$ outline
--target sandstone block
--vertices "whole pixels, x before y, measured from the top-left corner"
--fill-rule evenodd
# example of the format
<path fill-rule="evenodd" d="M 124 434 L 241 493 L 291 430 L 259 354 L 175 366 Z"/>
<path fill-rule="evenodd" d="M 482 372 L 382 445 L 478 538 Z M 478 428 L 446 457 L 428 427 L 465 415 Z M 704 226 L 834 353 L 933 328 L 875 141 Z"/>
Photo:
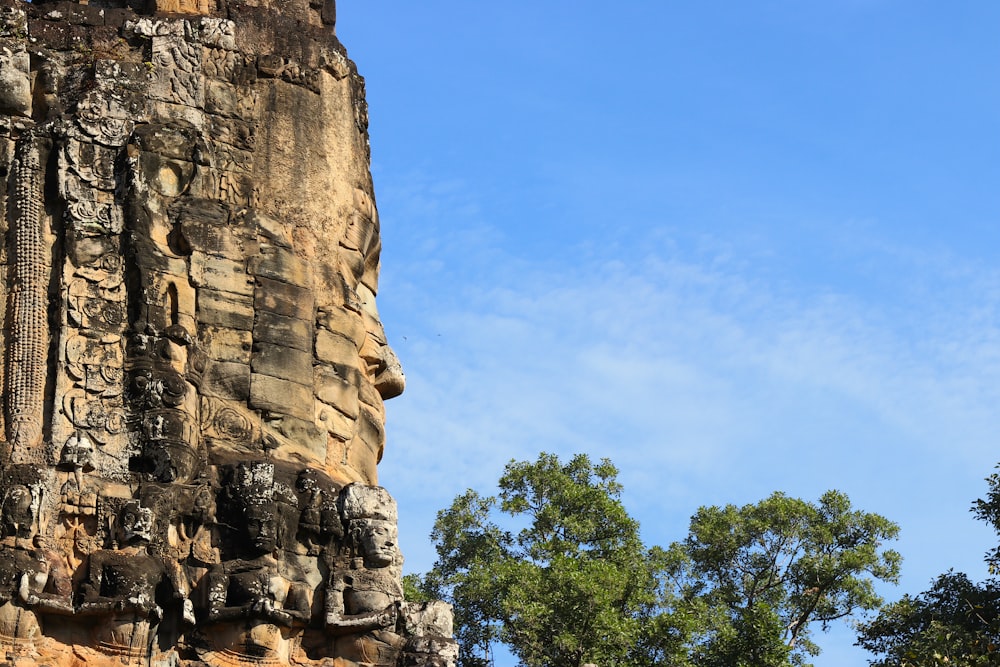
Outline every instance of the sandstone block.
<path fill-rule="evenodd" d="M 361 380 L 357 371 L 343 366 L 318 364 L 313 367 L 314 377 L 314 389 L 318 399 L 336 408 L 345 415 L 353 419 L 358 416 L 359 400 L 358 386 Z"/>
<path fill-rule="evenodd" d="M 278 448 L 283 455 L 301 459 L 316 464 L 321 463 L 325 460 L 328 437 L 327 432 L 319 427 L 311 420 L 307 421 L 289 416 L 284 416 L 279 419 L 269 420 L 267 427 L 274 430 L 282 437 Z"/>
<path fill-rule="evenodd" d="M 373 461 L 378 461 L 381 457 L 381 447 L 376 447 L 359 436 L 355 436 L 346 446 L 346 459 L 350 467 L 358 471 L 359 474 L 365 477 L 376 473 L 377 469 Z"/>
<path fill-rule="evenodd" d="M 182 223 L 183 236 L 192 249 L 196 250 L 203 254 L 235 260 L 241 260 L 247 253 L 244 240 L 236 237 L 231 228 L 212 223 L 207 224 L 192 220 L 188 220 Z M 196 280 L 204 280 L 200 275 Z M 199 267 L 200 271 L 205 267 Z"/>
<path fill-rule="evenodd" d="M 304 420 L 312 420 L 314 416 L 314 400 L 312 388 L 301 384 L 267 375 L 251 373 L 249 404 L 254 408 L 282 415 L 288 415 Z"/>
<path fill-rule="evenodd" d="M 269 343 L 254 342 L 251 360 L 251 369 L 254 373 L 267 375 L 288 380 L 304 385 L 310 385 L 312 378 L 312 355 L 308 352 Z"/>
<path fill-rule="evenodd" d="M 256 286 L 254 293 L 254 305 L 258 310 L 293 318 L 313 320 L 314 316 L 314 298 L 311 290 L 259 276 L 255 278 Z"/>
<path fill-rule="evenodd" d="M 278 247 L 262 247 L 259 255 L 251 258 L 248 268 L 253 275 L 306 288 L 312 287 L 312 271 L 307 261 L 295 255 L 290 249 Z"/>
<path fill-rule="evenodd" d="M 334 407 L 317 401 L 315 408 L 315 420 L 316 424 L 322 427 L 330 435 L 340 442 L 348 442 L 353 438 L 356 430 L 356 419 L 349 417 Z"/>
<path fill-rule="evenodd" d="M 354 342 L 342 336 L 323 329 L 317 329 L 316 334 L 316 358 L 321 361 L 333 364 L 350 365 L 357 362 L 358 356 L 358 348 Z"/>
<path fill-rule="evenodd" d="M 190 275 L 192 283 L 196 286 L 243 296 L 250 298 L 254 293 L 255 286 L 252 277 L 246 274 L 243 262 L 231 259 L 226 259 L 209 255 L 199 251 L 192 253 L 190 260 Z"/>
<path fill-rule="evenodd" d="M 363 318 L 356 312 L 342 307 L 329 306 L 319 310 L 317 316 L 317 323 L 322 327 L 330 332 L 335 332 L 351 341 L 360 349 L 366 335 Z"/>
<path fill-rule="evenodd" d="M 254 339 L 258 341 L 277 344 L 311 353 L 310 358 L 313 350 L 313 329 L 312 322 L 308 320 L 286 317 L 268 312 L 258 312 L 254 327 Z"/>
<path fill-rule="evenodd" d="M 344 489 L 341 499 L 342 515 L 348 520 L 364 518 L 368 519 L 388 521 L 392 522 L 398 519 L 398 510 L 395 502 L 385 488 L 360 485 L 355 485 Z"/>
<path fill-rule="evenodd" d="M 188 198 L 184 200 L 175 201 L 169 208 L 170 215 L 183 223 L 188 222 L 197 223 L 208 226 L 224 226 L 228 224 L 231 214 L 230 207 L 219 201 L 195 198 Z"/>
<path fill-rule="evenodd" d="M 357 438 L 365 442 L 369 449 L 376 454 L 375 463 L 380 462 L 385 442 L 384 416 L 377 412 L 362 406 L 359 412 L 357 431 Z"/>
<path fill-rule="evenodd" d="M 219 398 L 245 401 L 250 397 L 251 375 L 250 367 L 244 364 L 228 362 L 211 361 L 207 364 L 200 391 L 205 395 Z"/>
<path fill-rule="evenodd" d="M 359 397 L 360 404 L 367 406 L 376 411 L 381 412 L 384 410 L 384 400 L 375 384 L 369 380 L 364 380 L 358 383 Z"/>
<path fill-rule="evenodd" d="M 252 342 L 252 337 L 249 331 L 212 326 L 201 326 L 199 332 L 199 341 L 207 356 L 211 359 L 218 361 L 233 362 L 248 366 L 250 362 Z"/>
<path fill-rule="evenodd" d="M 248 213 L 248 223 L 256 226 L 260 235 L 271 245 L 286 248 L 292 248 L 291 234 L 283 223 L 259 210 L 253 210 Z"/>
<path fill-rule="evenodd" d="M 202 287 L 198 292 L 197 312 L 199 321 L 204 324 L 217 326 L 246 331 L 252 331 L 254 318 L 253 303 L 251 297 Z"/>

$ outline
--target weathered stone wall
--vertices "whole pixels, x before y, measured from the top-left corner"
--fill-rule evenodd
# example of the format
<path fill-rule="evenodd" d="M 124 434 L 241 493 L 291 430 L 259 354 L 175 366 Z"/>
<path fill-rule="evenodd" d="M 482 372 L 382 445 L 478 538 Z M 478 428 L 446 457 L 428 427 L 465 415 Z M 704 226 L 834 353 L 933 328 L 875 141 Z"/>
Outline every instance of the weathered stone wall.
<path fill-rule="evenodd" d="M 334 35 L 334 0 L 94 2 L 0 2 L 0 305 L 3 403 L 0 450 L 0 657 L 21 664 L 447 664 L 455 657 L 448 609 L 441 603 L 419 605 L 403 602 L 393 500 L 377 483 L 376 465 L 384 448 L 384 401 L 403 391 L 402 371 L 386 341 L 375 305 L 381 243 L 370 174 L 364 82 Z"/>

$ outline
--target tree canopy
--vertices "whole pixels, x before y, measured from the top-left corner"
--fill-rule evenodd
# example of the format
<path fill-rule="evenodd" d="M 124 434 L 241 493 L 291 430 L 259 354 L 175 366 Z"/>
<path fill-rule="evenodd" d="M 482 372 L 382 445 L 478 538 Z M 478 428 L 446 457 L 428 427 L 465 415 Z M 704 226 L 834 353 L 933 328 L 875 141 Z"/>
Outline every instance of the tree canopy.
<path fill-rule="evenodd" d="M 857 644 L 878 656 L 869 663 L 874 667 L 976 667 L 1000 664 L 1000 580 L 993 578 L 977 584 L 964 574 L 950 571 L 934 579 L 930 589 L 919 595 L 907 596 L 882 608 L 877 617 L 859 626 Z M 1000 475 L 995 473 L 987 478 L 988 490 L 985 498 L 974 501 L 971 509 L 976 518 L 987 522 L 1000 532 Z M 985 559 L 993 575 L 1000 569 L 1000 546 L 987 552 Z"/>
<path fill-rule="evenodd" d="M 656 600 L 657 560 L 641 543 L 637 524 L 622 507 L 616 469 L 607 459 L 595 464 L 581 454 L 564 465 L 553 455 L 543 454 L 533 463 L 510 462 L 500 480 L 499 497 L 483 497 L 471 490 L 455 499 L 451 507 L 439 513 L 432 536 L 439 556 L 434 568 L 418 586 L 455 604 L 456 624 L 463 667 L 489 663 L 493 644 L 502 641 L 527 666 L 576 667 L 584 663 L 619 664 L 622 648 L 634 644 L 641 629 L 640 619 Z M 493 521 L 497 513 L 506 514 L 519 529 L 501 528 Z"/>
<path fill-rule="evenodd" d="M 869 663 L 875 667 L 985 667 L 995 665 L 1000 654 L 1000 583 L 992 580 L 979 584 L 973 582 L 964 574 L 949 571 L 936 579 L 929 590 L 917 596 L 908 595 L 884 607 L 875 619 L 859 627 L 858 645 L 881 657 Z"/>
<path fill-rule="evenodd" d="M 439 555 L 432 571 L 406 580 L 414 594 L 440 597 L 454 603 L 461 667 L 481 667 L 490 663 L 494 646 L 504 643 L 525 667 L 579 667 L 584 664 L 692 667 L 781 667 L 803 663 L 803 656 L 818 652 L 809 630 L 881 604 L 872 586 L 875 580 L 896 581 L 900 556 L 882 547 L 899 529 L 882 516 L 853 509 L 846 495 L 831 490 L 815 504 L 777 493 L 754 505 L 701 508 L 692 518 L 689 536 L 666 549 L 641 543 L 638 524 L 623 507 L 616 469 L 606 458 L 595 464 L 583 454 L 563 463 L 554 455 L 542 453 L 535 462 L 509 462 L 499 480 L 497 496 L 483 496 L 470 489 L 439 514 L 431 537 Z"/>
<path fill-rule="evenodd" d="M 874 592 L 874 580 L 896 582 L 901 558 L 896 552 L 883 549 L 883 543 L 896 537 L 899 527 L 881 516 L 852 509 L 848 496 L 831 490 L 814 503 L 776 493 L 758 503 L 743 506 L 703 507 L 693 516 L 688 538 L 671 546 L 677 566 L 675 579 L 682 600 L 698 600 L 713 613 L 708 633 L 692 647 L 697 665 L 769 665 L 802 664 L 804 656 L 819 653 L 810 632 L 815 623 L 825 630 L 830 622 L 878 607 L 883 600 Z"/>

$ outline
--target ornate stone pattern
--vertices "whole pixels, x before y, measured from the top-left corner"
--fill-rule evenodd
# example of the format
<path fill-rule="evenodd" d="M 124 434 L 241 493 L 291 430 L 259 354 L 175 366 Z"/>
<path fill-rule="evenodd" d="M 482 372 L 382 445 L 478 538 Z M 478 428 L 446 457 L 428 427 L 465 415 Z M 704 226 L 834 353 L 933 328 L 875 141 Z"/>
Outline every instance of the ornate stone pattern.
<path fill-rule="evenodd" d="M 0 371 L 4 392 L 0 449 L 0 656 L 17 665 L 317 665 L 451 665 L 457 657 L 448 605 L 404 601 L 394 500 L 378 483 L 376 467 L 385 447 L 384 401 L 403 391 L 402 369 L 387 343 L 375 304 L 381 244 L 368 161 L 367 113 L 363 81 L 335 36 L 333 0 L 177 0 L 70 2 L 0 0 L 0 174 L 0 271 Z"/>
<path fill-rule="evenodd" d="M 26 133 L 18 143 L 13 171 L 14 227 L 13 267 L 11 278 L 10 354 L 6 389 L 9 436 L 14 462 L 31 461 L 42 435 L 44 388 L 47 371 L 48 332 L 47 321 L 48 302 L 47 293 L 51 264 L 40 213 L 43 199 L 40 182 L 39 148 L 32 133 Z"/>

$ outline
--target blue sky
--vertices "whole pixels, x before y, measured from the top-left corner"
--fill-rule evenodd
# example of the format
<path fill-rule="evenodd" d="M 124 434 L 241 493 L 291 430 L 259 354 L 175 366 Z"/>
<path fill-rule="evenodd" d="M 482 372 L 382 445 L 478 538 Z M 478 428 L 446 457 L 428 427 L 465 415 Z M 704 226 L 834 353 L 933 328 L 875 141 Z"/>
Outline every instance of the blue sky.
<path fill-rule="evenodd" d="M 337 32 L 368 81 L 374 175 L 384 243 L 379 309 L 407 375 L 407 391 L 388 405 L 388 443 L 380 479 L 399 500 L 402 547 L 411 572 L 427 570 L 435 557 L 427 537 L 436 512 L 468 486 L 489 494 L 508 459 L 533 459 L 539 451 L 611 458 L 620 469 L 626 506 L 641 522 L 646 543 L 663 545 L 685 536 L 689 517 L 700 505 L 755 502 L 776 490 L 813 500 L 829 488 L 841 489 L 860 507 L 900 522 L 903 578 L 886 596 L 923 591 L 934 576 L 952 567 L 983 578 L 982 555 L 997 539 L 967 511 L 1000 457 L 1000 45 L 1000 3 L 881 0 L 710 2 L 552 0 L 525 2 L 340 0 Z M 848 629 L 816 637 L 824 651 L 816 667 L 866 664 Z"/>

